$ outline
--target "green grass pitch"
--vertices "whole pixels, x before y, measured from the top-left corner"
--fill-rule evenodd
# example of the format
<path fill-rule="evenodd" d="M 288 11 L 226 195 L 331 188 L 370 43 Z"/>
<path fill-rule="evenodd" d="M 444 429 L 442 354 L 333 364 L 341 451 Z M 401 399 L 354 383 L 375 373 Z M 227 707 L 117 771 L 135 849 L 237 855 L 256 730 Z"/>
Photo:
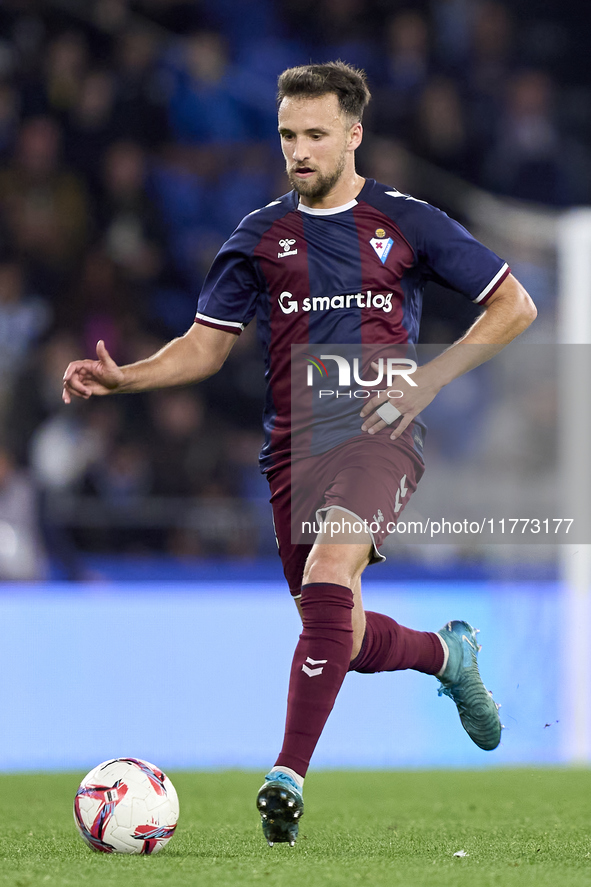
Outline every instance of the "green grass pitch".
<path fill-rule="evenodd" d="M 83 773 L 0 775 L 0 886 L 75 885 L 79 887 L 194 887 L 249 887 L 256 884 L 271 887 L 454 887 L 528 887 L 577 887 L 591 884 L 591 769 L 495 769 L 482 771 L 311 772 L 305 784 L 305 811 L 295 849 L 282 844 L 267 848 L 253 802 L 262 774 L 249 772 L 170 772 L 180 797 L 181 813 L 176 835 L 167 847 L 155 857 L 104 856 L 90 851 L 76 833 L 72 817 L 73 796 Z M 459 850 L 468 855 L 454 857 Z"/>

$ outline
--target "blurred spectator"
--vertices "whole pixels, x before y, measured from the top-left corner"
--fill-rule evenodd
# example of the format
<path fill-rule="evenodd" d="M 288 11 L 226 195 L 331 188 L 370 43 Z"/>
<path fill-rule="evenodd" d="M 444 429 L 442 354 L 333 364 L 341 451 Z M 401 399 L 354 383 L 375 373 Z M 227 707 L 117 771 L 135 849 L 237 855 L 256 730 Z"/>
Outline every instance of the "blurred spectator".
<path fill-rule="evenodd" d="M 84 403 L 77 404 L 73 411 L 67 409 L 61 400 L 61 383 L 64 367 L 81 349 L 72 336 L 62 332 L 53 335 L 29 366 L 16 387 L 10 426 L 15 450 L 29 467 L 39 493 L 38 506 L 39 519 L 45 544 L 54 566 L 64 578 L 74 580 L 87 578 L 71 533 L 63 524 L 55 507 L 61 497 L 80 492 L 89 469 L 94 464 L 104 462 L 108 453 L 109 438 L 103 425 L 87 421 L 96 411 L 88 411 Z"/>
<path fill-rule="evenodd" d="M 211 418 L 206 419 L 203 400 L 196 392 L 185 390 L 167 392 L 155 392 L 150 396 L 149 405 L 151 424 L 148 443 L 152 482 L 151 490 L 154 494 L 177 496 L 201 494 L 216 479 L 220 481 L 223 461 L 219 443 L 219 423 L 212 424 Z"/>
<path fill-rule="evenodd" d="M 418 103 L 415 126 L 411 144 L 417 154 L 433 163 L 446 168 L 462 176 L 470 176 L 473 171 L 471 167 L 472 154 L 462 101 L 456 84 L 449 78 L 438 77 L 432 79 L 427 83 Z"/>
<path fill-rule="evenodd" d="M 564 206 L 588 196 L 577 173 L 577 157 L 570 144 L 562 137 L 557 125 L 554 110 L 555 102 L 554 85 L 547 75 L 539 71 L 526 71 L 516 76 L 509 85 L 504 113 L 497 122 L 497 129 L 493 143 L 486 159 L 485 171 L 489 186 L 498 191 L 523 199 Z"/>
<path fill-rule="evenodd" d="M 212 189 L 212 212 L 211 223 L 219 230 L 222 243 L 229 234 L 252 209 L 264 206 L 272 189 L 277 166 L 273 161 L 273 156 L 267 145 L 246 145 L 232 165 L 228 167 L 218 179 L 216 184 Z"/>
<path fill-rule="evenodd" d="M 425 411 L 425 417 L 429 430 L 431 451 L 437 458 L 441 458 L 452 464 L 473 464 L 480 447 L 483 425 L 486 421 L 491 397 L 491 370 L 486 366 L 482 366 L 462 376 L 441 390 L 440 394 Z"/>
<path fill-rule="evenodd" d="M 250 530 L 245 554 L 252 557 L 256 555 L 261 556 L 276 555 L 276 541 L 273 534 L 263 532 L 258 535 L 255 528 L 266 527 L 272 519 L 267 480 L 261 473 L 258 464 L 258 456 L 262 443 L 262 430 L 250 431 L 236 428 L 232 433 L 226 449 L 225 458 L 232 480 L 234 492 L 247 506 L 244 510 L 247 520 L 250 515 Z"/>
<path fill-rule="evenodd" d="M 38 117 L 27 121 L 22 126 L 11 165 L 0 171 L 0 209 L 4 215 L 15 248 L 32 263 L 39 276 L 41 284 L 50 285 L 70 270 L 84 247 L 90 222 L 84 185 L 70 170 L 60 167 L 61 130 L 58 124 L 49 117 Z"/>
<path fill-rule="evenodd" d="M 0 157 L 5 158 L 11 154 L 13 149 L 18 130 L 20 103 L 19 96 L 16 90 L 9 84 L 0 82 Z"/>
<path fill-rule="evenodd" d="M 29 52 L 29 44 L 35 44 L 43 33 L 43 25 L 41 21 L 41 34 L 35 31 L 33 22 L 26 23 L 23 18 L 16 26 L 22 28 L 21 42 L 25 37 L 24 67 L 21 91 L 23 112 L 26 117 L 39 116 L 50 114 L 59 116 L 67 113 L 77 102 L 81 85 L 89 60 L 88 48 L 84 35 L 78 30 L 63 31 L 34 52 Z"/>
<path fill-rule="evenodd" d="M 185 39 L 179 64 L 175 58 L 172 66 L 172 84 L 169 102 L 170 120 L 175 139 L 186 144 L 226 145 L 247 140 L 250 136 L 246 110 L 235 96 L 236 85 L 233 80 L 227 47 L 221 35 L 211 32 L 198 31 Z M 169 65 L 173 58 L 170 53 Z"/>
<path fill-rule="evenodd" d="M 170 534 L 168 541 L 168 552 L 179 557 L 229 557 L 252 558 L 256 557 L 258 546 L 258 527 L 253 518 L 251 510 L 239 500 L 230 496 L 223 486 L 212 482 L 203 493 L 203 497 L 198 505 L 188 510 L 183 526 Z"/>
<path fill-rule="evenodd" d="M 123 277 L 115 262 L 101 246 L 97 246 L 86 254 L 78 275 L 75 279 L 67 300 L 63 300 L 64 315 L 60 317 L 62 323 L 80 330 L 82 341 L 82 353 L 94 356 L 96 343 L 100 338 L 105 341 L 107 348 L 116 360 L 120 360 L 124 353 L 123 344 L 125 333 L 125 323 L 139 308 L 135 299 L 135 291 Z"/>
<path fill-rule="evenodd" d="M 82 351 L 81 345 L 72 334 L 62 330 L 52 334 L 43 346 L 30 354 L 15 383 L 8 408 L 5 434 L 10 450 L 15 456 L 19 465 L 28 466 L 30 443 L 36 430 L 57 413 L 65 414 L 65 407 L 61 399 L 61 393 L 64 367 Z M 71 414 L 75 417 L 84 405 L 80 402 Z"/>
<path fill-rule="evenodd" d="M 33 294 L 27 289 L 24 269 L 22 263 L 15 259 L 0 261 L 0 428 L 3 424 L 4 410 L 15 380 L 22 368 L 29 351 L 50 325 L 51 311 L 46 301 Z"/>
<path fill-rule="evenodd" d="M 360 150 L 360 170 L 362 174 L 369 175 L 378 181 L 391 185 L 404 194 L 413 192 L 412 173 L 409 154 L 402 146 L 401 142 L 373 136 L 368 133 Z"/>
<path fill-rule="evenodd" d="M 205 14 L 203 2 L 197 3 L 192 0 L 137 0 L 136 5 L 144 15 L 149 16 L 149 20 L 156 23 L 161 27 L 175 34 L 186 33 L 202 26 Z"/>
<path fill-rule="evenodd" d="M 330 58 L 346 58 L 349 63 L 364 69 L 371 75 L 376 61 L 375 44 L 375 11 L 367 0 L 321 0 L 313 6 L 313 30 L 308 38 L 318 53 L 322 53 L 321 61 Z"/>
<path fill-rule="evenodd" d="M 511 61 L 514 39 L 514 23 L 508 7 L 502 3 L 491 0 L 475 6 L 475 14 L 472 20 L 472 48 L 471 73 L 475 79 L 475 86 L 481 92 L 492 91 L 502 85 Z"/>
<path fill-rule="evenodd" d="M 466 92 L 469 104 L 470 124 L 475 142 L 483 149 L 488 145 L 494 134 L 495 123 L 498 119 L 508 82 L 515 70 L 514 49 L 514 27 L 511 15 L 507 7 L 499 2 L 485 2 L 475 6 L 472 22 L 471 44 L 467 62 L 458 74 Z"/>
<path fill-rule="evenodd" d="M 217 211 L 214 201 L 216 178 L 223 152 L 215 158 L 210 148 L 177 148 L 168 151 L 162 162 L 155 165 L 152 171 L 151 184 L 166 231 L 167 244 L 174 268 L 183 280 L 186 288 L 193 293 L 192 310 L 195 306 L 197 293 L 213 257 L 228 234 L 227 230 L 222 233 L 214 223 Z"/>
<path fill-rule="evenodd" d="M 98 220 L 99 229 L 105 252 L 127 277 L 133 280 L 151 280 L 157 276 L 162 266 L 160 243 L 163 237 L 163 228 L 155 207 L 146 194 L 145 185 L 147 173 L 145 151 L 135 142 L 116 142 L 109 147 L 104 158 L 103 192 Z"/>
<path fill-rule="evenodd" d="M 93 11 L 93 18 L 97 25 L 104 31 L 108 33 L 117 33 L 125 27 L 130 13 L 130 5 L 129 0 L 95 0 Z"/>
<path fill-rule="evenodd" d="M 221 33 L 235 51 L 242 46 L 262 40 L 266 40 L 276 35 L 282 37 L 282 22 L 277 3 L 272 0 L 203 0 L 198 4 L 205 22 L 200 27 L 206 27 Z"/>
<path fill-rule="evenodd" d="M 209 413 L 217 416 L 219 423 L 223 422 L 227 412 L 227 403 L 232 403 L 232 423 L 236 429 L 254 431 L 260 434 L 262 405 L 264 394 L 264 369 L 261 350 L 257 341 L 255 324 L 251 323 L 238 338 L 220 372 L 202 383 L 201 389 L 207 400 Z"/>
<path fill-rule="evenodd" d="M 142 512 L 143 497 L 150 493 L 151 475 L 145 447 L 141 440 L 142 422 L 131 421 L 121 400 L 107 398 L 89 402 L 80 417 L 84 425 L 84 438 L 89 444 L 88 457 L 75 482 L 75 492 L 84 496 L 83 502 L 91 501 L 90 508 L 97 520 L 80 528 L 76 526 L 76 519 L 70 522 L 69 542 L 73 538 L 86 549 L 120 551 L 138 547 L 143 531 L 137 527 L 138 517 Z"/>
<path fill-rule="evenodd" d="M 374 107 L 369 111 L 379 133 L 404 138 L 409 135 L 412 121 L 418 99 L 427 81 L 431 67 L 428 24 L 425 16 L 419 11 L 407 10 L 397 14 L 389 19 L 386 26 L 385 66 L 374 94 Z"/>
<path fill-rule="evenodd" d="M 48 27 L 38 7 L 15 4 L 10 12 L 6 3 L 0 7 L 0 12 L 4 13 L 5 17 L 2 23 L 2 33 L 10 35 L 11 58 L 10 63 L 14 69 L 12 73 L 19 84 L 21 96 L 26 93 L 28 80 L 38 69 L 48 41 Z M 30 113 L 41 113 L 45 108 L 34 108 Z"/>
<path fill-rule="evenodd" d="M 9 581 L 36 580 L 46 578 L 48 571 L 48 564 L 38 524 L 36 491 L 25 471 L 17 469 L 11 456 L 6 449 L 0 448 L 0 580 Z"/>
<path fill-rule="evenodd" d="M 66 122 L 65 139 L 65 154 L 67 162 L 84 176 L 95 198 L 97 198 L 100 186 L 100 170 L 104 153 L 114 138 L 113 107 L 114 103 L 114 84 L 112 74 L 106 70 L 90 70 L 81 83 L 77 102 L 72 108 Z"/>
<path fill-rule="evenodd" d="M 473 0 L 431 0 L 430 9 L 433 22 L 434 46 L 439 67 L 446 71 L 453 71 L 457 76 L 467 61 L 469 50 L 471 34 L 471 27 L 476 9 Z"/>
<path fill-rule="evenodd" d="M 4 35 L 0 37 L 0 80 L 8 80 L 14 73 L 16 65 L 16 56 L 15 47 L 11 44 L 10 40 L 5 39 Z"/>
<path fill-rule="evenodd" d="M 29 460 L 36 482 L 43 491 L 58 492 L 72 491 L 79 488 L 90 465 L 104 456 L 101 446 L 102 442 L 85 423 L 80 411 L 71 415 L 61 411 L 52 414 L 36 428 L 29 442 Z"/>
<path fill-rule="evenodd" d="M 144 446 L 136 440 L 114 440 L 107 446 L 104 459 L 95 459 L 87 475 L 86 487 L 102 499 L 109 508 L 121 509 L 136 502 L 139 497 L 146 495 L 150 492 L 150 470 Z"/>
<path fill-rule="evenodd" d="M 46 57 L 44 84 L 47 92 L 48 108 L 56 112 L 65 112 L 74 107 L 78 99 L 82 81 L 88 62 L 88 52 L 86 42 L 82 34 L 75 31 L 69 31 L 60 35 L 49 45 Z"/>
<path fill-rule="evenodd" d="M 403 93 L 411 91 L 423 84 L 429 72 L 429 36 L 427 18 L 419 11 L 405 10 L 392 17 L 387 24 L 387 44 L 388 60 L 387 75 L 392 85 Z"/>
<path fill-rule="evenodd" d="M 157 66 L 159 46 L 153 30 L 140 26 L 134 26 L 121 31 L 117 38 L 114 71 L 115 93 L 113 119 L 113 127 L 117 139 L 128 139 L 150 148 L 163 144 L 169 136 L 166 106 L 166 95 L 162 73 Z"/>

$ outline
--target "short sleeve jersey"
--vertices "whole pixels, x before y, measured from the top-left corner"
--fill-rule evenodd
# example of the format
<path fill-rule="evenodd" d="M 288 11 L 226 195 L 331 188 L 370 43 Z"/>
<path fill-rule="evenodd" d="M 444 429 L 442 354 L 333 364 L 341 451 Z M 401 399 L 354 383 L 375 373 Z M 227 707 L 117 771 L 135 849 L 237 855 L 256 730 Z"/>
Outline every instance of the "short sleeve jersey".
<path fill-rule="evenodd" d="M 196 322 L 238 335 L 255 316 L 265 359 L 266 395 L 264 414 L 265 441 L 260 456 L 263 471 L 289 460 L 291 441 L 291 346 L 320 343 L 412 345 L 417 342 L 424 286 L 429 279 L 440 283 L 483 305 L 510 272 L 507 264 L 439 209 L 368 178 L 356 199 L 335 209 L 313 209 L 300 204 L 297 193 L 293 191 L 245 217 L 215 258 L 200 294 Z"/>

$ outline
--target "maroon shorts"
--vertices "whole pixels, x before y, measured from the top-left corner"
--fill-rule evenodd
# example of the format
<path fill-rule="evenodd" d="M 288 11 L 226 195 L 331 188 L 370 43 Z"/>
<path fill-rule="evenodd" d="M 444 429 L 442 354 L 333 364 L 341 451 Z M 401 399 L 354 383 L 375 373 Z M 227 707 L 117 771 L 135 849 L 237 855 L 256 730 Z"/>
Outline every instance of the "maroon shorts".
<path fill-rule="evenodd" d="M 374 436 L 366 434 L 357 436 L 322 454 L 301 459 L 291 464 L 271 469 L 267 474 L 271 490 L 271 500 L 276 537 L 285 575 L 292 595 L 299 596 L 306 560 L 328 510 L 335 507 L 350 514 L 352 524 L 359 523 L 372 537 L 373 551 L 370 563 L 384 560 L 379 549 L 399 518 L 423 474 L 424 464 L 413 443 L 413 438 L 420 434 L 416 426 L 410 426 L 397 441 L 390 440 L 391 429 L 386 429 Z"/>

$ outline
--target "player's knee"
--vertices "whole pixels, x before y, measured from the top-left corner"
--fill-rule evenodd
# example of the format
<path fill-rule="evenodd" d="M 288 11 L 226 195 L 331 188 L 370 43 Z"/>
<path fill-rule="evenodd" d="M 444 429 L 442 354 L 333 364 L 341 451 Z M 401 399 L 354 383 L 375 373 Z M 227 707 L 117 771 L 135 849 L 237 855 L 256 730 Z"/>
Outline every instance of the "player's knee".
<path fill-rule="evenodd" d="M 352 588 L 354 584 L 356 576 L 354 568 L 350 567 L 333 549 L 329 550 L 327 546 L 320 546 L 311 552 L 305 567 L 303 584 L 320 583 L 326 583 L 337 584 Z"/>

